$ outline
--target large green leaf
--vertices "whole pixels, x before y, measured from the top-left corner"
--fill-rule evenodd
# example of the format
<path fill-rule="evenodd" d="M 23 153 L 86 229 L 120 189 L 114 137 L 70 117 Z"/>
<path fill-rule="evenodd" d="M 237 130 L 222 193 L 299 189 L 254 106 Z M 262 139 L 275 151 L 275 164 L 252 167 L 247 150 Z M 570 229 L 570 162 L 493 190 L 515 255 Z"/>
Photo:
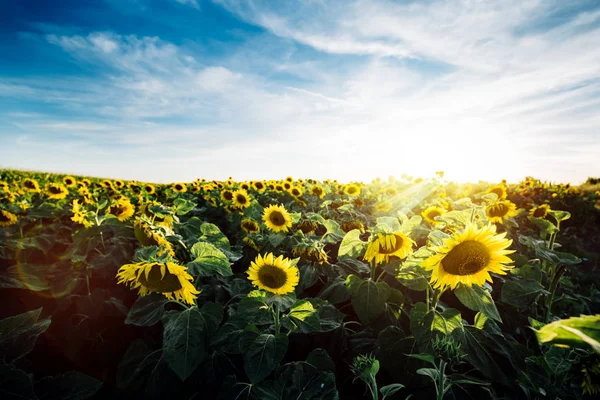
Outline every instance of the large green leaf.
<path fill-rule="evenodd" d="M 535 332 L 540 343 L 591 349 L 600 355 L 600 314 L 597 315 L 583 315 L 579 317 L 573 317 L 553 322 L 542 327 Z"/>
<path fill-rule="evenodd" d="M 0 363 L 0 392 L 2 400 L 36 400 L 37 398 L 35 394 L 31 377 L 23 371 L 14 367 Z"/>
<path fill-rule="evenodd" d="M 481 312 L 496 321 L 502 322 L 501 318 L 490 294 L 487 290 L 477 285 L 469 286 L 461 283 L 454 291 L 454 293 L 461 303 L 471 310 Z"/>
<path fill-rule="evenodd" d="M 501 290 L 501 299 L 504 303 L 523 308 L 529 306 L 535 302 L 539 295 L 548 293 L 541 284 L 537 281 L 529 279 L 524 279 L 520 280 L 509 280 L 504 283 Z"/>
<path fill-rule="evenodd" d="M 361 322 L 366 325 L 377 319 L 385 311 L 385 304 L 390 294 L 390 288 L 385 282 L 375 282 L 372 280 L 363 280 L 355 275 L 349 275 L 346 280 L 346 285 L 349 289 L 351 301 L 354 309 Z"/>
<path fill-rule="evenodd" d="M 230 250 L 231 248 L 229 240 L 221 231 L 217 225 L 210 223 L 201 223 L 200 230 L 201 234 L 200 239 L 204 240 L 213 244 L 217 247 L 226 250 Z"/>
<path fill-rule="evenodd" d="M 228 258 L 225 254 L 211 243 L 203 242 L 198 242 L 192 246 L 190 253 L 194 259 L 187 266 L 192 274 L 192 275 L 205 276 L 219 275 L 227 277 L 233 275 Z"/>
<path fill-rule="evenodd" d="M 437 330 L 447 335 L 451 333 L 455 329 L 462 329 L 463 327 L 461 315 L 459 311 L 455 309 L 451 308 L 446 308 L 443 312 L 435 311 L 431 328 L 433 330 Z"/>
<path fill-rule="evenodd" d="M 431 349 L 432 329 L 434 314 L 432 311 L 428 309 L 425 303 L 419 302 L 414 305 L 410 312 L 410 327 L 413 335 L 419 346 L 421 353 L 426 353 Z"/>
<path fill-rule="evenodd" d="M 288 324 L 291 330 L 297 330 L 302 333 L 319 332 L 320 330 L 320 320 L 318 312 L 310 301 L 304 299 L 299 301 L 292 307 L 287 315 L 284 319 L 283 322 Z"/>
<path fill-rule="evenodd" d="M 5 362 L 13 362 L 23 357 L 33 350 L 38 337 L 47 330 L 51 323 L 50 318 L 38 321 L 42 310 L 42 308 L 34 310 L 0 320 L 0 353 Z"/>
<path fill-rule="evenodd" d="M 272 381 L 265 381 L 255 387 L 257 398 L 263 400 L 282 400 L 286 399 L 303 400 L 338 400 L 335 375 L 331 372 L 325 371 L 320 371 L 312 365 L 306 362 L 293 362 L 287 364 L 277 371 L 277 379 Z"/>
<path fill-rule="evenodd" d="M 529 217 L 529 220 L 533 222 L 540 230 L 540 236 L 544 239 L 546 239 L 551 235 L 557 232 L 558 228 L 551 222 L 545 219 L 537 218 L 533 217 Z"/>
<path fill-rule="evenodd" d="M 164 306 L 168 301 L 164 296 L 154 293 L 147 296 L 139 296 L 132 306 L 125 320 L 125 324 L 140 326 L 152 326 L 160 321 L 164 313 Z"/>
<path fill-rule="evenodd" d="M 338 253 L 338 259 L 342 260 L 350 258 L 356 258 L 362 255 L 366 248 L 367 244 L 360 239 L 361 231 L 357 229 L 354 229 L 345 234 L 339 248 Z"/>
<path fill-rule="evenodd" d="M 253 340 L 244 356 L 244 369 L 250 380 L 254 384 L 258 383 L 272 373 L 279 364 L 287 352 L 288 338 L 285 334 L 274 335 L 270 334 L 260 334 Z"/>

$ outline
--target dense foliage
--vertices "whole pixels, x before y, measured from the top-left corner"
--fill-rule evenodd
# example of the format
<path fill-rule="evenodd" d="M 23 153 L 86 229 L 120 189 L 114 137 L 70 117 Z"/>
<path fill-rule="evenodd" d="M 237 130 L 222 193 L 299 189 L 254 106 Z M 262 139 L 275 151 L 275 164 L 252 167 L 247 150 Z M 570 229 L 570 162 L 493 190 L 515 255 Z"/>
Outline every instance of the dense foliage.
<path fill-rule="evenodd" d="M 0 391 L 3 399 L 169 398 L 270 399 L 585 399 L 600 395 L 600 193 L 595 180 L 579 187 L 550 184 L 529 178 L 518 184 L 457 184 L 444 181 L 440 172 L 435 179 L 376 180 L 369 184 L 293 179 L 274 181 L 200 181 L 165 185 L 4 170 L 0 172 L 0 292 L 3 298 L 0 319 Z"/>

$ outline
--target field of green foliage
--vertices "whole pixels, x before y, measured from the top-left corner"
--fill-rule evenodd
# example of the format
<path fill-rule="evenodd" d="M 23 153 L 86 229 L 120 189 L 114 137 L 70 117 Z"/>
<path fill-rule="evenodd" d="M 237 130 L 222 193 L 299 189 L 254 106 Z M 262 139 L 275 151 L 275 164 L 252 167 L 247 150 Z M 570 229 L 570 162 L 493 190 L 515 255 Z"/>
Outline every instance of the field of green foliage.
<path fill-rule="evenodd" d="M 433 179 L 400 178 L 361 183 L 288 178 L 271 181 L 198 181 L 166 185 L 0 169 L 0 391 L 2 399 L 267 399 L 590 399 L 600 395 L 600 194 L 597 178 L 583 185 L 555 184 L 528 178 L 517 184 L 491 183 L 458 184 L 445 181 L 441 172 Z"/>

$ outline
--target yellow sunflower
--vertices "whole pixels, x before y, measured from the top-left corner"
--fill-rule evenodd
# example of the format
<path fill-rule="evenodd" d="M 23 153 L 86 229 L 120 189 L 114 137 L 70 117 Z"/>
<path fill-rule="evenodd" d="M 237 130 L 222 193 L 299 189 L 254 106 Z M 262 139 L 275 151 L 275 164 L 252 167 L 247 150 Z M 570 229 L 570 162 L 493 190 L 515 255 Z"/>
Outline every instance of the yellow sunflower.
<path fill-rule="evenodd" d="M 292 220 L 290 215 L 284 206 L 271 205 L 264 210 L 263 219 L 267 228 L 275 232 L 287 232 L 292 225 Z"/>
<path fill-rule="evenodd" d="M 283 183 L 283 186 L 284 190 L 289 191 L 291 190 L 292 186 L 292 184 L 291 183 L 286 181 L 286 182 Z"/>
<path fill-rule="evenodd" d="M 289 183 L 293 183 L 293 181 L 294 181 L 292 176 L 287 176 L 289 177 L 286 177 L 285 181 Z"/>
<path fill-rule="evenodd" d="M 4 181 L 0 181 L 0 189 L 5 191 L 9 190 L 9 185 L 8 183 Z"/>
<path fill-rule="evenodd" d="M 146 193 L 151 195 L 155 193 L 156 191 L 155 187 L 154 186 L 150 184 L 146 184 L 143 189 Z"/>
<path fill-rule="evenodd" d="M 543 204 L 539 206 L 532 208 L 530 212 L 530 216 L 537 218 L 545 218 L 550 210 L 551 210 L 549 205 L 547 204 Z"/>
<path fill-rule="evenodd" d="M 497 197 L 498 200 L 502 200 L 506 199 L 507 195 L 507 191 L 505 186 L 503 185 L 497 185 L 490 188 L 485 192 L 488 193 L 494 193 L 498 196 Z"/>
<path fill-rule="evenodd" d="M 175 183 L 172 187 L 173 190 L 178 193 L 184 193 L 187 191 L 187 187 L 186 184 L 182 183 Z"/>
<path fill-rule="evenodd" d="M 91 183 L 90 179 L 85 178 L 81 180 L 80 183 L 84 184 L 84 185 L 89 187 L 91 184 Z"/>
<path fill-rule="evenodd" d="M 121 180 L 115 180 L 113 183 L 115 187 L 120 189 L 121 188 L 125 187 L 125 183 Z"/>
<path fill-rule="evenodd" d="M 435 220 L 435 217 L 440 216 L 446 213 L 446 211 L 444 208 L 437 206 L 430 206 L 421 213 L 421 216 L 428 222 L 433 225 L 438 224 L 436 223 L 440 222 Z"/>
<path fill-rule="evenodd" d="M 310 192 L 311 195 L 314 195 L 320 198 L 321 199 L 326 195 L 325 191 L 323 187 L 319 185 L 315 185 L 311 187 Z"/>
<path fill-rule="evenodd" d="M 119 221 L 123 222 L 129 219 L 134 214 L 135 210 L 133 206 L 128 198 L 122 197 L 111 205 L 107 210 L 107 214 L 111 214 L 117 217 Z"/>
<path fill-rule="evenodd" d="M 139 242 L 142 247 L 153 246 L 158 246 L 163 248 L 156 253 L 160 255 L 167 251 L 171 256 L 175 255 L 172 244 L 160 233 L 161 229 L 154 229 L 145 221 L 138 217 L 134 220 L 134 233 Z"/>
<path fill-rule="evenodd" d="M 231 190 L 227 189 L 221 191 L 220 196 L 222 200 L 226 202 L 230 202 L 233 201 L 233 193 Z"/>
<path fill-rule="evenodd" d="M 239 189 L 232 194 L 233 198 L 234 205 L 239 208 L 246 208 L 250 206 L 251 202 L 250 198 L 247 192 L 243 189 Z"/>
<path fill-rule="evenodd" d="M 67 176 L 63 178 L 62 182 L 63 182 L 65 186 L 70 187 L 71 187 L 75 186 L 77 182 L 74 177 L 70 176 Z"/>
<path fill-rule="evenodd" d="M 368 245 L 364 258 L 368 262 L 375 260 L 376 265 L 384 262 L 389 263 L 390 257 L 394 256 L 403 259 L 412 253 L 412 248 L 416 243 L 401 231 L 391 233 L 380 233 L 373 235 Z"/>
<path fill-rule="evenodd" d="M 275 294 L 282 295 L 293 292 L 299 281 L 299 272 L 297 268 L 291 265 L 291 260 L 282 256 L 275 258 L 273 253 L 268 253 L 263 257 L 259 254 L 256 259 L 252 262 L 250 267 L 247 272 L 249 280 L 258 288 Z"/>
<path fill-rule="evenodd" d="M 176 264 L 172 262 L 160 263 L 141 263 L 129 264 L 123 265 L 119 270 L 116 276 L 119 284 L 123 283 L 130 286 L 132 289 L 139 288 L 139 295 L 144 296 L 154 292 L 161 294 L 170 300 L 177 300 L 192 305 L 200 292 L 192 284 L 193 278 L 188 272 L 187 268 Z"/>
<path fill-rule="evenodd" d="M 298 198 L 302 196 L 303 192 L 301 188 L 297 186 L 293 186 L 289 191 L 290 194 L 295 197 Z"/>
<path fill-rule="evenodd" d="M 359 186 L 355 184 L 349 184 L 344 187 L 344 193 L 351 196 L 357 196 L 360 194 L 360 190 L 361 190 Z"/>
<path fill-rule="evenodd" d="M 300 244 L 292 249 L 292 254 L 297 257 L 301 257 L 302 259 L 315 264 L 323 264 L 328 262 L 328 255 L 321 246 L 313 245 L 304 245 Z"/>
<path fill-rule="evenodd" d="M 266 185 L 261 181 L 254 181 L 252 185 L 256 191 L 261 192 L 261 193 L 265 191 L 266 187 Z"/>
<path fill-rule="evenodd" d="M 449 286 L 454 290 L 459 283 L 471 286 L 476 285 L 482 286 L 486 281 L 492 282 L 490 272 L 505 275 L 513 266 L 505 265 L 513 262 L 507 255 L 516 251 L 506 249 L 512 244 L 512 240 L 506 239 L 506 233 L 496 234 L 496 225 L 489 224 L 480 229 L 474 224 L 468 224 L 464 229 L 456 231 L 453 236 L 445 240 L 443 245 L 431 248 L 435 254 L 426 259 L 421 266 L 432 271 L 431 282 L 435 288 L 444 288 Z"/>
<path fill-rule="evenodd" d="M 16 224 L 18 219 L 16 215 L 7 211 L 4 210 L 0 210 L 0 227 L 7 227 Z"/>
<path fill-rule="evenodd" d="M 87 219 L 87 214 L 84 209 L 82 211 L 81 207 L 83 200 L 79 200 L 75 199 L 72 204 L 72 211 L 74 215 L 71 219 L 73 221 L 82 225 L 87 228 L 91 227 L 92 223 Z"/>
<path fill-rule="evenodd" d="M 49 199 L 58 200 L 63 199 L 67 196 L 68 192 L 67 188 L 62 184 L 52 183 L 51 183 L 47 185 L 46 190 L 46 195 L 47 193 Z"/>
<path fill-rule="evenodd" d="M 240 188 L 246 191 L 250 190 L 251 186 L 251 183 L 245 182 L 244 182 L 240 184 Z"/>
<path fill-rule="evenodd" d="M 381 212 L 385 212 L 391 210 L 392 206 L 392 204 L 390 201 L 386 200 L 382 200 L 375 205 L 375 210 Z"/>
<path fill-rule="evenodd" d="M 23 182 L 23 189 L 29 192 L 39 192 L 40 188 L 39 183 L 35 180 L 31 178 L 26 178 Z"/>
<path fill-rule="evenodd" d="M 241 221 L 241 228 L 244 232 L 249 233 L 256 233 L 260 232 L 260 225 L 255 221 L 249 218 L 246 218 Z"/>
<path fill-rule="evenodd" d="M 504 200 L 492 204 L 486 207 L 486 215 L 488 220 L 492 223 L 502 223 L 510 217 L 516 215 L 516 205 L 509 200 Z"/>

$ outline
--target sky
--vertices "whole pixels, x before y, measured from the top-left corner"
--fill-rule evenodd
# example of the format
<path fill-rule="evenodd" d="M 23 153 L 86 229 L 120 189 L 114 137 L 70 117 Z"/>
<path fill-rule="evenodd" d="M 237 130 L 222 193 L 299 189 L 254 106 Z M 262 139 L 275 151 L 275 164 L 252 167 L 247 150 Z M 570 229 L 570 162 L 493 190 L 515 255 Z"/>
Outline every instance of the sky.
<path fill-rule="evenodd" d="M 191 181 L 197 178 L 249 180 L 294 177 L 355 181 L 406 174 L 427 177 L 442 169 L 448 179 L 460 181 L 519 181 L 527 175 L 555 182 L 581 182 L 600 173 L 600 0 L 426 0 L 422 1 L 340 0 L 250 0 L 1 0 L 0 15 L 0 167 L 157 182 Z"/>

